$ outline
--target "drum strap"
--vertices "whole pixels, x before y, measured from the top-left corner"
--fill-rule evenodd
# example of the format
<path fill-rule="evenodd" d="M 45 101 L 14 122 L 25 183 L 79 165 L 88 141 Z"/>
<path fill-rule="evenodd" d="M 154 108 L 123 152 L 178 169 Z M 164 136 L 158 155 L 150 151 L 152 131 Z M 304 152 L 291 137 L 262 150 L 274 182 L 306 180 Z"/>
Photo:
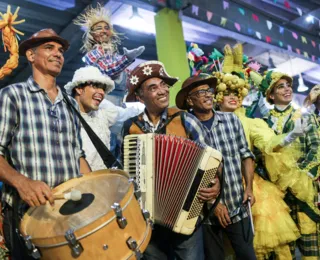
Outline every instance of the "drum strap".
<path fill-rule="evenodd" d="M 77 109 L 73 106 L 67 95 L 67 94 L 62 91 L 62 93 L 64 97 L 64 99 L 68 106 L 70 110 L 75 112 L 91 140 L 99 154 L 107 168 L 111 168 L 116 167 L 119 169 L 123 169 L 123 167 L 117 160 L 114 156 L 102 141 L 92 129 L 81 115 Z"/>

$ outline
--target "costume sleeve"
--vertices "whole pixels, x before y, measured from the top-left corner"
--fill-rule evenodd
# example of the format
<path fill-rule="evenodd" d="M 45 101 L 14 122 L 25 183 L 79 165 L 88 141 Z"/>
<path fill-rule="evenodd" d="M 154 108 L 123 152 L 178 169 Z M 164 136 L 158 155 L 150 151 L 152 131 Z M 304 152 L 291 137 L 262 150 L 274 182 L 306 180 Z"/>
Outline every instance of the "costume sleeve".
<path fill-rule="evenodd" d="M 121 56 L 116 54 L 112 55 L 104 55 L 103 52 L 101 45 L 99 47 L 89 52 L 84 56 L 85 62 L 88 65 L 95 66 L 104 74 L 108 76 L 113 79 L 117 77 L 120 73 L 134 61 L 129 61 L 127 57 L 125 55 Z"/>
<path fill-rule="evenodd" d="M 239 152 L 242 160 L 243 160 L 250 157 L 253 159 L 255 159 L 254 155 L 253 154 L 249 148 L 248 145 L 243 127 L 239 119 L 236 115 L 232 114 L 234 116 L 234 120 L 236 132 L 236 135 L 237 143 L 239 147 Z"/>
<path fill-rule="evenodd" d="M 14 98 L 10 93 L 8 88 L 6 88 L 1 91 L 0 92 L 0 155 L 5 156 L 8 150 L 8 147 L 10 144 L 13 136 L 14 130 L 17 126 L 18 122 L 18 109 Z"/>

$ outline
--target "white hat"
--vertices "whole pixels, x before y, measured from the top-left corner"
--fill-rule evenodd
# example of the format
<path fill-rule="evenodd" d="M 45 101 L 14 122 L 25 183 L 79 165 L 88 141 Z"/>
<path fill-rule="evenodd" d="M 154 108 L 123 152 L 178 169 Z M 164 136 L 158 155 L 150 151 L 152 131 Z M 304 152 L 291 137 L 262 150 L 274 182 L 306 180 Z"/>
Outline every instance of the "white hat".
<path fill-rule="evenodd" d="M 76 87 L 83 83 L 90 82 L 95 83 L 99 83 L 105 85 L 106 85 L 106 95 L 114 89 L 115 85 L 112 79 L 106 75 L 103 75 L 98 68 L 91 66 L 87 66 L 79 69 L 75 71 L 72 81 L 67 83 L 64 87 L 67 93 L 70 95 L 72 94 L 72 90 Z"/>

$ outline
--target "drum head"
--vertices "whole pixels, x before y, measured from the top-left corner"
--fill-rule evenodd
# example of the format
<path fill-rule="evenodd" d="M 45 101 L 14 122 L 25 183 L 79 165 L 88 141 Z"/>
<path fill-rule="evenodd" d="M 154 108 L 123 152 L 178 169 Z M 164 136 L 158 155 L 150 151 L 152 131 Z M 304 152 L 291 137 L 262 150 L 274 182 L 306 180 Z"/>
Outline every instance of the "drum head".
<path fill-rule="evenodd" d="M 128 179 L 126 176 L 118 174 L 109 173 L 107 174 L 94 174 L 70 180 L 54 189 L 56 193 L 64 193 L 69 192 L 73 189 L 80 190 L 84 195 L 84 201 L 79 203 L 78 206 L 74 202 L 70 209 L 75 211 L 73 212 L 67 211 L 68 214 L 62 214 L 68 202 L 65 200 L 56 200 L 53 207 L 47 203 L 46 205 L 29 209 L 22 221 L 21 230 L 25 235 L 30 235 L 33 239 L 42 238 L 47 238 L 59 236 L 63 236 L 68 229 L 72 229 L 75 231 L 86 226 L 106 214 L 113 209 L 111 207 L 115 202 L 120 203 L 128 191 L 130 186 Z"/>

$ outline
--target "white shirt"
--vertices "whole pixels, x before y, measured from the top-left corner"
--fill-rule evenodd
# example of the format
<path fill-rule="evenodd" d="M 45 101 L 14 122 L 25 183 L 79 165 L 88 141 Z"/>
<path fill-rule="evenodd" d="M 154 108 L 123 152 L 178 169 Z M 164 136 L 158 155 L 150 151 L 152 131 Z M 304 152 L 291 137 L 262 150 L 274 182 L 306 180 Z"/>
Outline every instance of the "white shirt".
<path fill-rule="evenodd" d="M 111 102 L 107 100 L 103 100 L 98 110 L 87 113 L 81 112 L 81 115 L 106 146 L 110 149 L 110 127 L 116 123 L 123 122 L 129 118 L 133 117 L 142 112 L 138 109 L 132 108 L 123 108 L 115 105 Z M 107 168 L 106 167 L 98 152 L 91 141 L 87 133 L 83 127 L 81 129 L 81 136 L 83 144 L 83 149 L 86 155 L 86 159 L 90 166 L 93 172 L 94 171 Z"/>

